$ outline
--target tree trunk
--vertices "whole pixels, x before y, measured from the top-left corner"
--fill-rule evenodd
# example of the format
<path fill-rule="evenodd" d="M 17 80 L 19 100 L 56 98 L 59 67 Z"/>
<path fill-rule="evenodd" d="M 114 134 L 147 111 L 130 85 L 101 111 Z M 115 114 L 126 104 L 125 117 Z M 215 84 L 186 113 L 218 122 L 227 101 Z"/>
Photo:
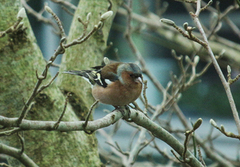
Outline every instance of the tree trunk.
<path fill-rule="evenodd" d="M 23 18 L 24 25 L 27 29 L 23 31 L 22 29 L 14 34 L 9 34 L 0 39 L 0 78 L 1 82 L 0 87 L 0 115 L 8 117 L 19 117 L 24 104 L 29 97 L 37 81 L 36 74 L 36 70 L 39 74 L 44 70 L 46 65 L 27 18 Z M 87 135 L 83 132 L 60 132 L 38 131 L 28 131 L 19 133 L 25 138 L 25 152 L 37 165 L 42 166 L 101 166 L 98 154 L 97 141 L 94 135 Z M 85 43 L 69 48 L 66 53 L 63 69 L 70 69 L 70 66 L 79 69 L 83 69 L 88 66 L 97 65 L 102 58 L 101 54 L 105 47 L 108 34 L 112 20 L 111 18 L 104 26 L 102 30 L 103 34 L 100 39 L 95 35 Z M 48 120 L 57 121 L 63 110 L 65 99 L 57 86 L 53 84 L 34 98 L 34 103 L 26 118 L 32 120 Z M 78 96 L 83 100 L 75 101 L 75 105 L 68 105 L 63 120 L 68 121 L 78 121 L 74 111 L 76 111 L 82 114 L 87 112 L 92 100 L 91 96 L 89 92 L 81 92 L 85 87 L 86 84 L 80 82 L 79 78 L 76 78 L 59 74 L 59 84 L 66 91 L 72 91 Z M 69 41 L 77 37 L 82 33 L 81 24 L 77 22 L 78 15 L 84 20 L 87 13 L 92 11 L 92 16 L 90 22 L 96 24 L 99 17 L 99 13 L 103 13 L 107 11 L 108 5 L 108 1 L 89 1 L 85 0 L 80 3 L 74 17 L 70 34 L 68 40 Z M 1 2 L 0 9 L 1 9 L 0 20 L 0 31 L 4 31 L 17 21 L 16 17 L 21 6 L 20 2 L 16 0 Z M 20 140 L 15 133 L 13 135 L 0 138 L 0 142 L 17 148 L 21 148 Z M 11 166 L 19 166 L 19 162 L 8 156 L 8 161 Z M 52 76 L 48 75 L 47 79 L 44 81 L 43 85 L 47 84 L 50 80 Z M 116 2 L 113 2 L 114 13 L 116 13 Z M 70 80 L 65 80 L 73 78 L 74 83 Z M 74 107 L 79 105 L 80 109 Z M 67 86 L 71 89 L 66 89 Z"/>
<path fill-rule="evenodd" d="M 113 16 L 105 22 L 103 28 L 99 30 L 95 33 L 85 42 L 79 45 L 76 45 L 67 50 L 63 56 L 60 70 L 60 74 L 58 78 L 58 82 L 60 87 L 65 93 L 69 92 L 73 92 L 73 95 L 71 96 L 69 101 L 73 107 L 73 109 L 78 116 L 80 120 L 84 120 L 88 112 L 90 107 L 94 101 L 91 92 L 91 88 L 90 84 L 80 77 L 66 74 L 61 74 L 62 71 L 71 70 L 78 70 L 89 69 L 94 66 L 101 65 L 103 58 L 103 53 L 106 48 L 106 45 L 108 36 L 114 16 Z M 68 38 L 68 43 L 75 39 L 79 37 L 83 32 L 83 25 L 76 20 L 79 16 L 85 23 L 88 13 L 91 12 L 90 22 L 88 26 L 87 32 L 89 32 L 94 26 L 98 24 L 100 17 L 100 15 L 108 11 L 109 4 L 107 0 L 96 0 L 92 1 L 86 0 L 81 0 L 78 8 L 75 13 Z M 111 0 L 112 4 L 112 10 L 116 15 L 117 7 L 122 0 Z"/>

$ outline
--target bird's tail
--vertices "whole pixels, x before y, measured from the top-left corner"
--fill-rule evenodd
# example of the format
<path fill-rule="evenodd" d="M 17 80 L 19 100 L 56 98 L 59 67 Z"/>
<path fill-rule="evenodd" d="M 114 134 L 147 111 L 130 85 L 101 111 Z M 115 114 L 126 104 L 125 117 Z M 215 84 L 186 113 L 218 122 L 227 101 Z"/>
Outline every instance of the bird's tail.
<path fill-rule="evenodd" d="M 77 75 L 88 78 L 87 73 L 86 75 L 87 72 L 83 70 L 82 71 L 78 71 L 73 70 L 69 71 L 65 71 L 62 73 L 68 74 Z"/>
<path fill-rule="evenodd" d="M 95 83 L 96 74 L 94 73 L 97 73 L 91 70 L 86 70 L 78 71 L 72 70 L 70 71 L 65 71 L 62 73 L 76 75 L 83 77 L 86 81 L 87 80 L 90 84 L 94 85 Z"/>

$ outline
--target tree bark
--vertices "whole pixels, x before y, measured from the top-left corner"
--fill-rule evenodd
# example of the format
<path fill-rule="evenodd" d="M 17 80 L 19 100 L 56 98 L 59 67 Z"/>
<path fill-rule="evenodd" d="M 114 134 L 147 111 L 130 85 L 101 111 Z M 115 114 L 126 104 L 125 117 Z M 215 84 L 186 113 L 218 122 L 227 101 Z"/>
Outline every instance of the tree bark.
<path fill-rule="evenodd" d="M 24 18 L 23 25 L 28 28 L 15 34 L 9 34 L 0 39 L 0 78 L 1 82 L 0 87 L 0 115 L 11 117 L 19 117 L 24 104 L 29 97 L 37 81 L 36 75 L 36 71 L 40 74 L 45 68 L 46 63 L 43 58 L 27 18 Z M 87 135 L 83 132 L 61 132 L 39 131 L 20 132 L 25 140 L 25 149 L 24 153 L 30 157 L 37 165 L 42 166 L 102 166 L 98 155 L 97 142 L 95 135 Z M 97 38 L 97 34 L 84 44 L 75 46 L 67 50 L 66 55 L 62 69 L 70 69 L 69 66 L 80 69 L 83 69 L 88 66 L 97 65 L 102 58 L 101 54 L 105 47 L 108 34 L 112 20 L 111 18 L 104 26 L 102 36 Z M 31 120 L 48 120 L 57 121 L 63 110 L 65 99 L 58 87 L 53 84 L 35 97 L 33 106 L 25 118 Z M 92 12 L 91 25 L 99 19 L 99 13 L 103 13 L 107 11 L 108 5 L 108 1 L 81 1 L 74 17 L 71 30 L 68 41 L 77 37 L 82 33 L 81 24 L 76 21 L 79 15 L 83 20 L 88 12 Z M 75 94 L 83 99 L 74 103 L 81 108 L 80 112 L 87 112 L 88 108 L 92 101 L 89 91 L 79 91 L 84 89 L 86 84 L 82 82 L 78 83 L 79 79 L 73 77 L 74 83 L 70 80 L 66 80 L 61 73 L 59 79 L 60 86 L 66 91 L 76 90 Z M 1 2 L 0 9 L 1 9 L 0 20 L 0 31 L 4 31 L 17 21 L 16 16 L 22 5 L 16 0 L 14 1 L 7 1 Z M 22 148 L 19 139 L 16 134 L 0 138 L 0 142 L 16 148 Z M 68 121 L 78 121 L 74 111 L 80 111 L 74 107 L 75 105 L 68 105 L 63 120 Z M 18 166 L 21 164 L 15 159 L 8 156 L 8 161 L 11 166 Z M 48 75 L 47 79 L 44 81 L 43 85 L 47 84 L 50 80 L 52 76 Z M 114 13 L 116 13 L 117 4 L 115 0 L 113 4 Z M 82 48 L 81 52 L 77 52 Z M 69 87 L 72 89 L 65 89 Z"/>
<path fill-rule="evenodd" d="M 90 84 L 80 77 L 66 74 L 61 74 L 61 72 L 69 70 L 79 70 L 90 69 L 90 67 L 101 65 L 103 58 L 103 53 L 106 48 L 107 40 L 111 26 L 114 16 L 113 16 L 105 22 L 103 27 L 95 33 L 85 42 L 80 45 L 76 45 L 67 50 L 63 56 L 60 70 L 60 74 L 58 78 L 58 82 L 60 87 L 65 93 L 69 92 L 73 93 L 69 101 L 72 106 L 74 111 L 78 115 L 80 120 L 85 120 L 86 115 L 88 112 L 91 105 L 93 104 L 94 100 L 91 93 L 91 88 Z M 99 22 L 100 15 L 108 11 L 109 6 L 109 2 L 105 0 L 97 0 L 93 1 L 85 0 L 81 0 L 78 8 L 75 13 L 68 38 L 68 43 L 75 39 L 79 37 L 83 32 L 83 25 L 77 21 L 78 16 L 84 21 L 86 21 L 86 18 L 89 12 L 91 12 L 90 22 L 88 26 L 87 33 Z M 121 0 L 112 0 L 112 7 L 111 9 L 115 15 L 117 10 L 117 6 L 121 4 Z"/>

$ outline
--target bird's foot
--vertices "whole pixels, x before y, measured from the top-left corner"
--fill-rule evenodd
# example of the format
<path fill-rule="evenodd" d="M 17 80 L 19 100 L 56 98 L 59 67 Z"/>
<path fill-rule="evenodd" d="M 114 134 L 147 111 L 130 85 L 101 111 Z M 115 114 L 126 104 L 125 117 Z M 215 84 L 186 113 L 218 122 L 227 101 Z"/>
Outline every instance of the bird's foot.
<path fill-rule="evenodd" d="M 130 110 L 128 106 L 126 105 L 124 106 L 114 106 L 115 108 L 115 110 L 120 111 L 123 117 L 125 117 L 126 120 L 129 120 L 130 118 Z M 125 111 L 126 112 L 128 113 L 126 117 Z"/>

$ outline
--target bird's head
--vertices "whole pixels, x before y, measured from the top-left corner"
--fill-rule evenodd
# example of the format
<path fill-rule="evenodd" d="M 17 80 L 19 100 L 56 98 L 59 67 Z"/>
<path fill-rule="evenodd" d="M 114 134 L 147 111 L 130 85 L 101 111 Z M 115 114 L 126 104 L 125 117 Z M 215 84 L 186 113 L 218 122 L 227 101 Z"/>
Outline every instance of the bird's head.
<path fill-rule="evenodd" d="M 117 71 L 117 75 L 119 79 L 122 84 L 129 84 L 125 82 L 128 82 L 126 81 L 133 82 L 131 81 L 137 82 L 141 82 L 142 84 L 142 72 L 139 66 L 133 63 L 124 63 L 119 65 Z"/>

